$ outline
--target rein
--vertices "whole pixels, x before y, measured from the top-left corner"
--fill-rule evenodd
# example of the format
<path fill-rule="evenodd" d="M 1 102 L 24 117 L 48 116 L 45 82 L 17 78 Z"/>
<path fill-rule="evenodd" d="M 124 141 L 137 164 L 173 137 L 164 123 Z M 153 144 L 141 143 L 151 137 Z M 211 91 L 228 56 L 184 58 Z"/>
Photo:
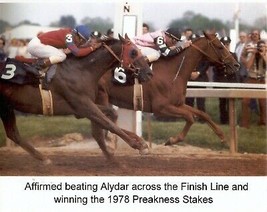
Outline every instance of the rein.
<path fill-rule="evenodd" d="M 109 46 L 104 43 L 103 42 L 103 46 L 116 58 L 120 63 L 121 65 L 122 61 L 114 52 Z"/>
<path fill-rule="evenodd" d="M 102 44 L 115 58 L 122 66 L 123 64 L 123 60 L 118 57 L 110 47 L 103 42 Z M 129 67 L 127 67 L 128 70 L 132 70 L 135 74 L 137 76 L 135 72 L 137 72 L 140 70 L 138 69 L 134 66 L 135 65 L 131 63 L 130 65 L 129 63 Z M 122 55 L 123 53 L 123 44 L 122 46 Z"/>
<path fill-rule="evenodd" d="M 224 58 L 223 58 L 222 62 L 218 60 L 213 58 L 197 46 L 196 45 L 192 43 L 191 46 L 195 48 L 196 49 L 207 57 L 214 61 L 214 62 L 218 63 L 222 65 L 225 65 L 225 62 L 224 62 L 230 55 L 231 57 L 230 53 Z M 213 41 L 217 38 L 214 39 L 210 41 L 208 41 L 208 46 L 211 46 L 216 54 L 218 55 L 218 54 L 213 45 Z"/>
<path fill-rule="evenodd" d="M 174 78 L 173 81 L 174 82 L 177 78 L 180 72 L 182 66 L 184 62 L 185 56 L 183 56 L 182 61 L 180 64 L 180 65 Z"/>

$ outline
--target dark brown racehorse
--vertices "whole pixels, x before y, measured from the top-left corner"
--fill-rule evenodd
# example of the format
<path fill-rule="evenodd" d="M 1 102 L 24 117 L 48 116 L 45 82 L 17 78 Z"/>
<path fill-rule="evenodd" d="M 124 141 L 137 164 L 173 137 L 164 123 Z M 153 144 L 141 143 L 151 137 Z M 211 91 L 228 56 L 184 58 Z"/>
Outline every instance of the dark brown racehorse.
<path fill-rule="evenodd" d="M 209 115 L 195 108 L 185 105 L 185 99 L 188 79 L 190 79 L 191 72 L 195 69 L 200 60 L 206 58 L 212 62 L 225 66 L 227 72 L 232 73 L 238 70 L 239 65 L 229 52 L 219 40 L 214 33 L 208 34 L 204 32 L 204 37 L 199 38 L 193 42 L 192 46 L 175 56 L 167 58 L 161 58 L 157 61 L 153 63 L 153 79 L 146 83 L 143 83 L 144 107 L 143 112 L 153 113 L 157 116 L 172 117 L 181 117 L 185 119 L 186 123 L 182 131 L 177 136 L 169 138 L 166 145 L 174 144 L 178 142 L 183 141 L 194 121 L 194 116 L 197 116 L 206 121 L 211 128 L 219 137 L 223 142 L 224 138 L 224 133 L 211 119 Z M 111 73 L 108 72 L 103 76 L 99 82 L 99 88 L 98 103 L 100 104 L 107 105 L 111 103 L 119 107 L 129 109 L 133 109 L 133 86 L 117 86 L 111 83 Z"/>
<path fill-rule="evenodd" d="M 129 39 L 126 34 L 125 39 L 120 36 L 120 40 L 112 39 L 104 42 L 105 44 L 94 52 L 85 57 L 81 58 L 70 57 L 62 63 L 58 64 L 55 76 L 51 83 L 51 90 L 53 98 L 54 115 L 67 115 L 72 114 L 79 118 L 87 118 L 99 126 L 112 132 L 118 135 L 132 147 L 140 150 L 140 152 L 144 151 L 148 148 L 145 142 L 135 134 L 119 128 L 102 113 L 101 108 L 95 104 L 97 85 L 98 81 L 105 72 L 117 66 L 122 66 L 133 72 L 138 69 L 140 81 L 146 81 L 150 79 L 152 75 L 151 70 L 138 49 Z M 31 85 L 19 85 L 0 80 L 0 116 L 4 125 L 7 137 L 23 148 L 36 158 L 47 162 L 51 162 L 32 146 L 22 139 L 17 128 L 14 110 L 35 114 L 42 114 L 42 102 L 38 88 Z M 106 150 L 102 149 L 104 154 L 108 157 L 110 156 Z"/>

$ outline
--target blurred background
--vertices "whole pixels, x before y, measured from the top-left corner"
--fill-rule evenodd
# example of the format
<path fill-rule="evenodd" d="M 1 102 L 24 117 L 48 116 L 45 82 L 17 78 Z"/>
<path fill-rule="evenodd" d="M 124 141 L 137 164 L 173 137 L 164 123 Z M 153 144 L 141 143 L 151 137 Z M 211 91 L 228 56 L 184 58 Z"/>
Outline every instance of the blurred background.
<path fill-rule="evenodd" d="M 183 29 L 192 28 L 195 33 L 201 32 L 206 29 L 214 28 L 221 36 L 229 35 L 229 30 L 235 27 L 237 19 L 240 31 L 250 31 L 254 28 L 258 28 L 265 32 L 267 25 L 267 3 L 263 1 L 242 1 L 240 4 L 233 1 L 221 1 L 217 2 L 203 1 L 174 1 L 168 0 L 163 2 L 147 0 L 145 1 L 136 1 L 142 3 L 143 13 L 143 22 L 149 25 L 151 31 L 177 26 Z M 17 37 L 19 39 L 31 39 L 36 33 L 36 31 L 47 31 L 55 28 L 68 27 L 72 28 L 78 24 L 84 24 L 90 26 L 91 29 L 105 34 L 107 30 L 114 27 L 115 8 L 117 3 L 123 1 L 74 1 L 56 1 L 55 3 L 38 1 L 35 3 L 0 3 L 0 34 L 5 35 L 7 40 Z M 23 25 L 29 27 L 15 32 L 11 31 Z"/>

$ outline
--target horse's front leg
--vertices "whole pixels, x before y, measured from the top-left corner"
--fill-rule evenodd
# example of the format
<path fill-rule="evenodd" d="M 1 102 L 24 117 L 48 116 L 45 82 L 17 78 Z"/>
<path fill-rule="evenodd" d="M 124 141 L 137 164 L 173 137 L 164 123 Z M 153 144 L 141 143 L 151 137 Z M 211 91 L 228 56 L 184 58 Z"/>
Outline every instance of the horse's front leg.
<path fill-rule="evenodd" d="M 100 148 L 107 159 L 109 161 L 113 163 L 114 161 L 115 163 L 114 152 L 115 151 L 111 151 L 106 144 L 105 139 L 105 130 L 102 129 L 99 125 L 92 121 L 91 123 L 92 135 L 93 137 L 97 142 Z"/>
<path fill-rule="evenodd" d="M 181 117 L 185 119 L 186 123 L 183 129 L 178 135 L 174 137 L 170 137 L 165 144 L 166 145 L 170 145 L 178 143 L 183 141 L 191 127 L 194 122 L 194 120 L 193 113 L 189 110 L 187 110 L 184 104 L 180 106 L 168 105 L 166 105 L 163 107 L 159 113 L 159 115 L 164 116 L 168 116 L 177 118 L 181 118 Z"/>
<path fill-rule="evenodd" d="M 97 141 L 99 145 L 102 145 L 102 142 L 104 142 L 106 147 L 105 147 L 107 152 L 108 151 L 110 154 L 114 155 L 115 151 L 117 147 L 117 136 L 109 131 L 107 130 L 103 130 L 103 138 L 102 135 L 100 140 L 100 137 L 94 137 L 96 141 Z M 98 107 L 112 122 L 116 124 L 116 122 L 117 124 L 118 114 L 114 108 L 108 103 L 104 105 L 98 105 Z M 96 131 L 101 129 L 96 128 L 94 128 L 93 130 L 92 128 L 93 135 L 94 133 L 93 131 L 96 129 Z"/>
<path fill-rule="evenodd" d="M 116 134 L 123 139 L 126 143 L 132 147 L 132 148 L 140 150 L 140 154 L 146 153 L 148 149 L 148 145 L 141 138 L 137 136 L 131 136 L 125 132 L 104 115 L 95 103 L 87 98 L 86 104 L 85 102 L 74 101 L 70 102 L 74 105 L 72 105 L 73 108 L 79 116 L 88 118 L 89 119 L 97 124 L 102 128 L 110 131 L 111 132 Z"/>

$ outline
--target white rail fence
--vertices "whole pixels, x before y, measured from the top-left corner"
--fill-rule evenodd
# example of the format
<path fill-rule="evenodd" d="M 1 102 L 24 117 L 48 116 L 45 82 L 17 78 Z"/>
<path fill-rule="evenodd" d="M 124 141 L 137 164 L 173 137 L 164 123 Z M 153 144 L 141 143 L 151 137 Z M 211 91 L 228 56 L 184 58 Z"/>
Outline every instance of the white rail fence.
<path fill-rule="evenodd" d="M 230 152 L 235 154 L 238 150 L 238 138 L 236 126 L 237 126 L 237 121 L 236 123 L 237 118 L 235 100 L 239 98 L 267 98 L 267 88 L 266 84 L 258 84 L 236 83 L 227 83 L 205 82 L 188 82 L 188 86 L 193 86 L 198 88 L 187 88 L 187 92 L 186 97 L 204 97 L 225 98 L 229 98 L 229 116 L 230 138 Z"/>

